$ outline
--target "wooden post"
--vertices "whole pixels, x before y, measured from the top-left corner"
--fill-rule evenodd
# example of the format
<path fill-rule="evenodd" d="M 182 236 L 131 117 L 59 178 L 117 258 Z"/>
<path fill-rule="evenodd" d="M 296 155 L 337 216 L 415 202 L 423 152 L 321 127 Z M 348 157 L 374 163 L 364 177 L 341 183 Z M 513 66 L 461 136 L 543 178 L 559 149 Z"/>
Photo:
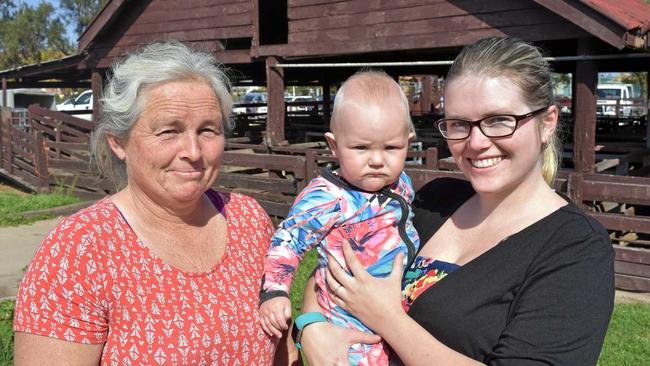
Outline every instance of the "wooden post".
<path fill-rule="evenodd" d="M 575 84 L 575 90 L 573 99 L 575 120 L 574 129 L 574 158 L 575 170 L 578 172 L 589 173 L 593 172 L 595 161 L 596 104 L 596 86 L 598 77 L 596 65 L 594 61 L 576 61 Z M 586 55 L 590 54 L 591 46 L 591 41 L 587 39 L 580 39 L 578 42 L 578 55 Z"/>
<path fill-rule="evenodd" d="M 97 123 L 99 119 L 100 112 L 100 105 L 99 101 L 103 85 L 101 84 L 103 83 L 102 76 L 99 70 L 93 70 L 91 77 L 91 84 L 93 97 L 93 101 L 92 108 L 93 108 L 92 117 L 93 122 Z"/>
<path fill-rule="evenodd" d="M 583 200 L 582 187 L 584 183 L 584 178 L 582 173 L 575 172 L 577 173 L 570 173 L 567 183 L 567 194 L 574 204 L 580 208 L 585 209 L 585 204 L 584 206 Z"/>
<path fill-rule="evenodd" d="M 45 144 L 42 135 L 38 130 L 34 129 L 33 131 L 34 139 L 34 145 L 33 149 L 34 153 L 34 167 L 36 172 L 39 191 L 44 192 L 49 191 L 49 171 L 47 165 L 46 155 L 45 148 Z"/>
<path fill-rule="evenodd" d="M 317 159 L 317 154 L 314 150 L 309 150 L 305 154 L 306 163 L 305 161 L 306 170 L 306 174 L 305 181 L 307 183 L 318 176 L 319 173 Z"/>
<path fill-rule="evenodd" d="M 323 80 L 322 83 L 323 94 L 322 101 L 323 119 L 325 124 L 329 125 L 331 116 L 331 102 L 330 89 L 331 85 L 329 80 Z"/>
<path fill-rule="evenodd" d="M 438 152 L 437 148 L 433 147 L 429 147 L 425 152 L 425 168 L 431 170 L 438 170 L 439 168 L 438 156 Z"/>
<path fill-rule="evenodd" d="M 649 68 L 646 74 L 647 75 L 646 82 L 646 93 L 645 97 L 646 107 L 646 121 L 649 121 L 650 117 L 650 68 Z M 650 123 L 646 123 L 646 147 L 650 149 Z M 643 92 L 642 95 L 643 97 Z"/>
<path fill-rule="evenodd" d="M 13 126 L 12 122 L 13 114 L 12 110 L 8 108 L 3 108 L 6 113 L 5 117 L 5 124 L 7 140 L 6 148 L 7 154 L 7 163 L 6 170 L 8 174 L 13 174 Z"/>
<path fill-rule="evenodd" d="M 5 77 L 3 77 L 2 80 L 2 90 L 3 94 L 2 99 L 2 107 L 7 107 L 7 81 Z"/>
<path fill-rule="evenodd" d="M 285 105 L 284 98 L 284 86 L 283 69 L 274 67 L 279 63 L 278 57 L 270 56 L 266 60 L 267 94 L 268 92 L 267 105 L 267 118 L 265 144 L 271 146 L 281 144 L 284 140 Z"/>
<path fill-rule="evenodd" d="M 55 142 L 59 143 L 63 142 L 62 139 L 63 120 L 56 120 L 55 135 Z M 56 158 L 59 159 L 61 158 L 61 152 L 62 148 L 58 147 L 56 149 Z"/>
<path fill-rule="evenodd" d="M 420 97 L 421 113 L 429 113 L 431 110 L 431 97 L 433 85 L 432 75 L 422 75 L 421 82 L 421 93 Z"/>
<path fill-rule="evenodd" d="M 5 158 L 5 153 L 3 147 L 5 136 L 4 136 L 6 129 L 5 125 L 6 126 L 5 122 L 7 118 L 7 115 L 9 115 L 9 119 L 11 114 L 9 108 L 3 106 L 0 110 L 0 168 L 3 168 L 3 161 Z"/>

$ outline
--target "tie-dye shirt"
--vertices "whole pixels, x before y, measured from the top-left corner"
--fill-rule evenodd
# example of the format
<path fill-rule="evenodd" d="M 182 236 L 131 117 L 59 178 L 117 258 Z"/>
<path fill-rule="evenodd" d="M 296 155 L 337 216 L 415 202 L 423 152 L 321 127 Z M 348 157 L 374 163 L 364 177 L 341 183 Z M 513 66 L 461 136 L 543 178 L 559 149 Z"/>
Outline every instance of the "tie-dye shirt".
<path fill-rule="evenodd" d="M 410 178 L 403 172 L 397 181 L 377 192 L 363 192 L 350 185 L 335 172 L 325 171 L 312 181 L 298 196 L 288 215 L 274 235 L 266 258 L 261 297 L 262 302 L 277 296 L 288 296 L 294 273 L 300 261 L 309 250 L 316 246 L 319 256 L 319 269 L 315 275 L 319 292 L 318 301 L 324 313 L 332 323 L 349 328 L 369 332 L 368 328 L 355 318 L 334 304 L 329 294 L 325 280 L 328 253 L 346 269 L 341 245 L 345 240 L 349 241 L 358 258 L 370 274 L 379 277 L 385 277 L 391 272 L 393 260 L 398 253 L 403 252 L 405 265 L 411 262 L 419 246 L 419 239 L 412 223 L 413 212 L 410 205 L 414 196 Z M 384 350 L 377 351 L 380 345 L 373 349 L 359 350 L 352 349 L 350 361 L 354 364 L 355 353 L 361 357 L 385 358 Z"/>

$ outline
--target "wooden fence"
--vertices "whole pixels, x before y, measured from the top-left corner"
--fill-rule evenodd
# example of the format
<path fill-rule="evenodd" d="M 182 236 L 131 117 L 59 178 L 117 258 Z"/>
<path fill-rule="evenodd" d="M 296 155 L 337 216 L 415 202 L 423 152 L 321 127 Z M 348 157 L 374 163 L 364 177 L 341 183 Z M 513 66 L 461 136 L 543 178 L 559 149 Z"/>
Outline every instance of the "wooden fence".
<path fill-rule="evenodd" d="M 29 107 L 27 116 L 18 115 L 5 107 L 2 111 L 2 120 L 0 124 L 0 144 L 2 173 L 19 184 L 34 191 L 47 191 L 59 189 L 73 193 L 78 196 L 90 198 L 105 195 L 110 189 L 105 179 L 100 179 L 90 166 L 90 135 L 95 126 L 93 122 L 71 116 L 65 113 L 48 110 L 33 104 Z"/>
<path fill-rule="evenodd" d="M 20 116 L 7 109 L 3 109 L 0 127 L 0 173 L 39 191 L 48 191 L 60 186 L 83 197 L 100 197 L 111 191 L 106 179 L 99 179 L 90 166 L 89 137 L 94 123 L 32 105 L 27 116 Z M 616 253 L 616 283 L 619 288 L 638 291 L 650 291 L 650 227 L 650 178 L 602 174 L 582 174 L 571 171 L 561 171 L 555 185 L 557 190 L 566 194 L 605 226 L 611 233 Z M 297 193 L 326 166 L 337 162 L 322 141 L 284 146 L 269 146 L 261 144 L 251 144 L 247 138 L 234 138 L 227 141 L 220 174 L 215 185 L 224 190 L 241 192 L 255 197 L 270 215 L 281 217 L 285 216 Z M 435 147 L 422 151 L 410 151 L 407 169 L 416 189 L 432 179 L 444 176 L 464 178 L 449 158 L 440 159 Z"/>

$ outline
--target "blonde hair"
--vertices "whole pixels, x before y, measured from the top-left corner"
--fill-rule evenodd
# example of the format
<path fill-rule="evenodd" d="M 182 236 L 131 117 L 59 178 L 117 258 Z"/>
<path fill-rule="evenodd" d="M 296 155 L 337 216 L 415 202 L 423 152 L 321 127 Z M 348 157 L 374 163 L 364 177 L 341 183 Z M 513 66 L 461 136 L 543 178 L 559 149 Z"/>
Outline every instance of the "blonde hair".
<path fill-rule="evenodd" d="M 493 37 L 480 40 L 464 48 L 454 61 L 448 73 L 446 82 L 448 83 L 457 78 L 468 75 L 476 75 L 492 77 L 503 77 L 507 78 L 520 88 L 524 100 L 535 109 L 541 107 L 554 105 L 554 101 L 550 66 L 544 58 L 540 49 L 526 42 L 514 38 L 504 37 Z M 542 146 L 542 174 L 547 183 L 552 186 L 560 164 L 560 154 L 561 142 L 556 131 Z"/>
<path fill-rule="evenodd" d="M 374 103 L 377 104 L 384 104 L 392 97 L 397 94 L 404 113 L 404 119 L 407 123 L 408 133 L 416 133 L 411 119 L 408 100 L 399 84 L 392 78 L 384 72 L 380 71 L 361 71 L 348 78 L 341 86 L 337 92 L 330 121 L 330 131 L 339 121 L 341 112 L 346 103 L 352 98 L 361 98 L 360 102 L 364 104 Z"/>

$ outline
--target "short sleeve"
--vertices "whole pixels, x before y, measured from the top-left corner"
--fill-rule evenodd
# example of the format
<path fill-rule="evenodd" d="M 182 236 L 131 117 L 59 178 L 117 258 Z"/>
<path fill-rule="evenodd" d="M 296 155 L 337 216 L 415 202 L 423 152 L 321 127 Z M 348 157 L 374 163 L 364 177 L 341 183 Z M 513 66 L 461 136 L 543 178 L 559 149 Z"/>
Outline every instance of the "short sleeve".
<path fill-rule="evenodd" d="M 487 362 L 488 365 L 592 365 L 596 364 L 613 308 L 614 286 L 613 260 L 614 254 L 609 239 L 603 233 L 593 232 L 563 241 L 560 235 L 555 239 L 562 245 L 554 244 L 551 249 L 546 248 L 536 259 L 512 306 L 507 325 Z"/>
<path fill-rule="evenodd" d="M 81 213 L 63 221 L 49 233 L 36 253 L 20 286 L 16 303 L 14 321 L 14 331 L 51 337 L 73 342 L 97 344 L 105 342 L 108 330 L 107 306 L 101 272 L 102 265 L 97 250 L 97 242 L 103 239 L 99 233 L 93 229 L 92 218 Z"/>

